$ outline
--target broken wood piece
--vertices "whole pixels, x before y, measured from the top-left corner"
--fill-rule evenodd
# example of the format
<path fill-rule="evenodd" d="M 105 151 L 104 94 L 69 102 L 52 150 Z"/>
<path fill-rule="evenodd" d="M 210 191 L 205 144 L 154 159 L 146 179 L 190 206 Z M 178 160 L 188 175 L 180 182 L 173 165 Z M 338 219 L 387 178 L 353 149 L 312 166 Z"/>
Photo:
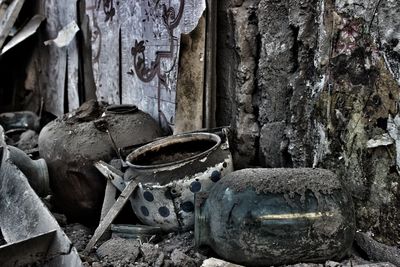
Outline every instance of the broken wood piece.
<path fill-rule="evenodd" d="M 26 0 L 15 0 L 11 2 L 11 3 L 7 8 L 7 9 L 4 14 L 0 18 L 0 48 L 4 46 L 3 45 L 15 22 L 18 16 L 25 1 Z"/>
<path fill-rule="evenodd" d="M 115 204 L 116 200 L 116 189 L 110 180 L 107 180 L 106 188 L 105 190 L 105 194 L 101 211 L 100 220 L 100 222 L 102 222 L 104 218 L 110 210 L 113 205 Z M 108 227 L 105 231 L 102 237 L 107 238 L 107 239 L 111 237 L 111 227 Z"/>
<path fill-rule="evenodd" d="M 44 19 L 45 21 L 45 17 L 41 15 L 37 14 L 7 43 L 1 51 L 1 55 L 3 54 L 23 41 L 34 34 L 37 30 L 41 24 Z"/>
<path fill-rule="evenodd" d="M 101 212 L 100 221 L 102 221 L 116 201 L 115 197 L 116 195 L 116 189 L 109 179 L 107 182 L 105 191 L 105 195 Z"/>
<path fill-rule="evenodd" d="M 120 212 L 136 188 L 138 184 L 134 181 L 132 180 L 126 187 L 122 192 L 115 203 L 111 208 L 110 210 L 104 218 L 100 223 L 95 232 L 93 236 L 87 245 L 84 251 L 85 254 L 89 254 L 89 253 L 93 247 L 97 242 L 103 235 L 105 232 L 110 226 L 113 221 Z"/>
<path fill-rule="evenodd" d="M 119 170 L 101 160 L 97 162 L 93 165 L 102 173 L 102 175 L 106 177 L 108 181 L 110 181 L 112 185 L 114 185 L 118 190 L 122 192 L 125 188 L 126 187 L 126 183 L 123 178 L 123 173 Z"/>
<path fill-rule="evenodd" d="M 216 43 L 217 37 L 217 1 L 213 0 L 207 0 L 207 20 L 206 35 L 205 76 L 205 112 L 204 119 L 206 128 L 212 128 L 216 126 L 216 101 L 217 97 L 216 92 L 216 55 L 217 47 Z"/>

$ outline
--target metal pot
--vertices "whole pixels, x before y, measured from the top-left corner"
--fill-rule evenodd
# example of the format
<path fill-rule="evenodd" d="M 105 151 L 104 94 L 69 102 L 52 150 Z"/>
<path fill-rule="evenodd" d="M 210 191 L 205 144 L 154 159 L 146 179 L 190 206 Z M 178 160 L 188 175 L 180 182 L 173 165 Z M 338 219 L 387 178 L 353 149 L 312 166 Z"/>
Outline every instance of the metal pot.
<path fill-rule="evenodd" d="M 138 183 L 138 188 L 133 194 L 130 200 L 134 212 L 143 224 L 159 227 L 165 231 L 188 230 L 194 227 L 194 193 L 201 192 L 206 192 L 225 175 L 233 171 L 232 157 L 229 148 L 228 140 L 224 130 L 221 138 L 218 134 L 201 132 L 181 134 L 160 139 L 137 149 L 127 156 L 127 162 L 129 168 L 124 175 L 124 180 L 114 178 L 119 175 L 114 175 L 113 184 L 121 190 L 125 187 L 124 183 L 133 179 Z"/>
<path fill-rule="evenodd" d="M 66 114 L 63 119 L 56 119 L 45 126 L 42 130 L 39 137 L 39 155 L 46 160 L 49 169 L 50 185 L 55 197 L 55 204 L 57 208 L 67 215 L 70 220 L 75 220 L 86 223 L 95 223 L 99 220 L 101 207 L 104 195 L 106 181 L 92 164 L 100 160 L 109 161 L 118 154 L 116 150 L 123 147 L 149 142 L 162 135 L 161 130 L 155 120 L 149 115 L 141 111 L 134 105 L 127 105 L 103 106 L 97 102 L 91 101 L 84 104 L 76 111 Z"/>

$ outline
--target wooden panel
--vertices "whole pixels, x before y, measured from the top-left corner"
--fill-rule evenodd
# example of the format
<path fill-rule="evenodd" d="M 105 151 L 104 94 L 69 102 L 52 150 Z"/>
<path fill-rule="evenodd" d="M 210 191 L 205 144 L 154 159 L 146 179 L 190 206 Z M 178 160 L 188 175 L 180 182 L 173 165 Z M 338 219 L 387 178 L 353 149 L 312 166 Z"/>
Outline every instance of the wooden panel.
<path fill-rule="evenodd" d="M 71 111 L 79 107 L 79 100 L 78 89 L 79 75 L 78 71 L 79 65 L 79 58 L 78 43 L 75 38 L 68 47 L 67 50 L 67 77 L 68 103 L 68 111 Z"/>
<path fill-rule="evenodd" d="M 128 1 L 124 0 L 119 1 L 113 0 L 87 0 L 86 12 L 90 19 L 92 50 L 92 61 L 98 99 L 117 104 L 120 98 L 122 103 L 134 103 L 141 109 L 149 113 L 165 125 L 175 123 L 176 86 L 180 40 L 180 34 L 191 32 L 197 25 L 206 5 L 204 0 L 161 0 L 157 1 L 149 0 Z"/>
<path fill-rule="evenodd" d="M 194 29 L 205 8 L 205 2 L 193 0 L 156 1 L 143 0 L 134 3 L 126 1 L 120 6 L 121 29 L 122 37 L 122 90 L 124 103 L 134 103 L 157 119 L 161 121 L 163 125 L 174 123 L 175 116 L 177 65 L 181 33 L 188 33 Z"/>
<path fill-rule="evenodd" d="M 65 111 L 69 111 L 75 108 L 79 105 L 78 92 L 78 51 L 76 37 L 68 46 L 60 48 L 54 45 L 44 46 L 41 44 L 40 54 L 42 74 L 40 78 L 40 84 L 41 90 L 44 94 L 44 102 L 46 110 L 60 117 Z M 41 11 L 47 19 L 46 20 L 45 34 L 42 37 L 43 40 L 53 39 L 57 37 L 59 31 L 73 20 L 77 21 L 77 9 L 76 0 L 72 1 L 64 1 L 48 0 L 41 3 Z M 65 96 L 68 96 L 68 103 L 64 104 Z M 65 106 L 68 110 L 63 110 Z"/>
<path fill-rule="evenodd" d="M 181 34 L 181 41 L 179 61 L 179 67 L 177 80 L 176 101 L 176 118 L 174 130 L 174 134 L 202 129 L 203 127 L 203 118 L 204 84 L 205 76 L 204 65 L 206 26 L 205 15 L 200 19 L 197 28 L 189 34 Z"/>
<path fill-rule="evenodd" d="M 119 43 L 119 23 L 117 1 L 111 0 L 87 0 L 86 5 L 86 12 L 89 17 L 89 24 L 91 29 L 92 57 L 93 72 L 96 88 L 96 93 L 97 99 L 113 104 L 120 104 L 120 81 L 119 52 L 120 48 Z M 132 1 L 124 1 L 130 3 Z"/>
<path fill-rule="evenodd" d="M 134 2 L 126 1 L 120 5 L 120 12 L 122 39 L 122 90 L 124 103 L 134 103 L 160 121 L 164 126 L 175 122 L 176 85 L 180 39 L 181 33 L 191 32 L 196 26 L 205 8 L 205 1 L 191 0 L 162 0 L 158 1 L 143 0 Z"/>

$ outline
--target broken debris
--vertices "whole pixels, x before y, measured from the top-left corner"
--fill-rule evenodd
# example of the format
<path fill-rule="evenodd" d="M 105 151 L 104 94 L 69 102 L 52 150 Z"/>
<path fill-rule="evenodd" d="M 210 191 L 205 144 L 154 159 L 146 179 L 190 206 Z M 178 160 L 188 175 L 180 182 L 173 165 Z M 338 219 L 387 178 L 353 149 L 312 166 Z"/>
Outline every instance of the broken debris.
<path fill-rule="evenodd" d="M 136 240 L 127 239 L 119 238 L 114 238 L 105 242 L 97 249 L 96 253 L 99 257 L 103 265 L 111 265 L 126 266 L 130 264 L 135 262 L 139 254 L 140 243 Z"/>
<path fill-rule="evenodd" d="M 26 0 L 15 0 L 11 1 L 1 1 L 1 8 L 0 10 L 5 11 L 3 14 L 0 14 L 0 49 L 3 47 L 4 43 L 10 32 L 20 12 L 25 1 Z"/>
<path fill-rule="evenodd" d="M 54 39 L 45 41 L 44 43 L 46 46 L 52 44 L 53 44 L 60 48 L 64 47 L 69 45 L 72 40 L 74 39 L 75 35 L 79 30 L 79 26 L 77 25 L 75 21 L 71 21 L 68 25 L 66 25 L 63 29 L 59 31 L 57 37 Z"/>
<path fill-rule="evenodd" d="M 41 24 L 45 19 L 45 17 L 41 15 L 35 15 L 14 37 L 5 45 L 1 51 L 1 55 L 3 54 L 31 36 L 35 33 Z"/>
<path fill-rule="evenodd" d="M 0 249 L 8 249 L 16 246 L 35 243 L 36 237 L 50 235 L 51 232 L 55 232 L 54 238 L 50 242 L 45 254 L 41 254 L 41 259 L 46 261 L 48 266 L 81 266 L 81 261 L 77 252 L 54 218 L 37 195 L 32 189 L 23 173 L 14 165 L 10 159 L 10 152 L 5 142 L 4 131 L 0 126 L 0 155 L 1 159 L 0 168 L 0 228 L 7 247 L 0 247 Z M 0 266 L 8 266 L 6 264 L 10 259 L 5 257 L 4 262 L 0 262 Z M 27 249 L 34 249 L 33 245 L 27 245 Z M 47 243 L 49 239 L 43 238 Z"/>

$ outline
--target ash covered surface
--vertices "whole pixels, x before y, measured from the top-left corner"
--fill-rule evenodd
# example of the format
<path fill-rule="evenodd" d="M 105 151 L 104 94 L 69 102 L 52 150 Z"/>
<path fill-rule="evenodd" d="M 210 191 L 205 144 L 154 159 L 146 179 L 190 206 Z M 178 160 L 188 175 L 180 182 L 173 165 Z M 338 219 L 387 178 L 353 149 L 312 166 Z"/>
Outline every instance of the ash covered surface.
<path fill-rule="evenodd" d="M 85 247 L 89 241 L 92 235 L 92 230 L 87 227 L 83 225 L 76 223 L 72 223 L 74 224 L 69 224 L 64 227 L 63 229 L 66 234 L 79 252 L 83 251 Z"/>
<path fill-rule="evenodd" d="M 86 256 L 81 253 L 91 236 L 92 231 L 83 225 L 77 224 L 70 224 L 65 227 L 64 230 L 80 253 L 84 267 L 131 267 L 135 266 L 146 267 L 150 266 L 169 267 L 192 267 L 201 266 L 205 260 L 217 256 L 207 249 L 196 250 L 195 246 L 193 232 L 179 233 L 171 233 L 161 237 L 156 238 L 146 243 L 133 239 L 113 238 L 98 244 L 97 249 L 93 251 L 90 255 Z M 290 267 L 374 267 L 394 267 L 396 266 L 388 262 L 376 262 L 370 261 L 358 256 L 358 252 L 352 250 L 352 255 L 340 262 L 330 261 L 323 263 L 300 263 L 292 265 L 284 265 Z"/>
<path fill-rule="evenodd" d="M 231 189 L 240 192 L 250 187 L 254 188 L 257 193 L 283 193 L 290 192 L 302 194 L 307 190 L 315 192 L 330 193 L 334 190 L 340 188 L 340 182 L 337 178 L 337 176 L 330 171 L 321 169 L 302 168 L 292 169 L 275 168 L 273 169 L 243 169 L 230 174 L 221 179 L 220 183 L 228 183 Z"/>
<path fill-rule="evenodd" d="M 88 228 L 80 224 L 70 224 L 65 227 L 64 230 L 80 254 L 85 266 L 99 267 L 104 266 L 126 267 L 135 266 L 182 266 L 180 267 L 200 266 L 207 257 L 195 249 L 194 238 L 193 232 L 179 233 L 172 233 L 159 237 L 153 239 L 148 242 L 143 242 L 133 239 L 126 239 L 115 237 L 97 244 L 97 248 L 88 255 L 82 253 L 86 245 L 89 241 L 93 232 Z"/>

